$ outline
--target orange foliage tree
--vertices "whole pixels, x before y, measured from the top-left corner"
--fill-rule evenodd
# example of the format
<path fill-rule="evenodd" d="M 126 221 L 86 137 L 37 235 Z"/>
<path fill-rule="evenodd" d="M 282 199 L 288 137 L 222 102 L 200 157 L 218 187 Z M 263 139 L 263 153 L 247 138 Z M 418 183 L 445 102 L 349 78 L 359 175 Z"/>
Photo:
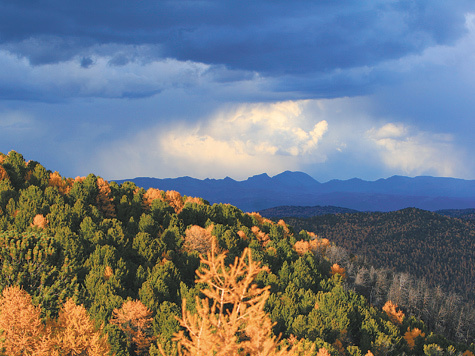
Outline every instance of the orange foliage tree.
<path fill-rule="evenodd" d="M 53 350 L 57 351 L 57 355 L 107 355 L 109 352 L 109 346 L 107 342 L 107 338 L 103 336 L 101 332 L 96 330 L 93 322 L 88 315 L 83 305 L 77 305 L 69 298 L 60 310 L 57 321 L 53 323 L 54 327 L 53 332 Z"/>
<path fill-rule="evenodd" d="M 138 355 L 143 355 L 147 354 L 151 344 L 155 338 L 152 335 L 152 313 L 139 299 L 134 301 L 128 301 L 124 303 L 120 309 L 113 309 L 113 315 L 110 321 L 113 324 L 118 325 L 121 330 L 127 335 L 128 343 L 135 345 L 135 353 Z"/>
<path fill-rule="evenodd" d="M 0 164 L 0 180 L 9 180 L 9 178 L 8 174 L 4 168 Z"/>
<path fill-rule="evenodd" d="M 265 224 L 263 223 L 272 224 L 272 221 L 266 218 L 262 217 L 259 213 L 255 212 L 250 212 L 252 213 L 246 213 L 257 220 L 260 225 L 261 225 Z"/>
<path fill-rule="evenodd" d="M 197 251 L 202 254 L 206 253 L 211 249 L 212 243 L 212 236 L 211 232 L 215 226 L 211 225 L 206 229 L 197 225 L 193 225 L 185 231 L 185 236 L 184 249 L 189 252 L 193 251 Z"/>
<path fill-rule="evenodd" d="M 226 253 L 215 255 L 215 242 L 213 241 L 212 249 L 207 254 L 207 258 L 201 257 L 202 269 L 197 271 L 197 283 L 202 283 L 208 286 L 201 291 L 207 298 L 202 300 L 196 297 L 196 313 L 189 312 L 186 308 L 186 300 L 183 300 L 182 318 L 179 323 L 186 331 L 181 331 L 175 335 L 175 339 L 178 343 L 180 354 L 186 356 L 214 355 L 218 356 L 233 355 L 279 355 L 283 356 L 292 355 L 308 354 L 308 350 L 302 350 L 300 343 L 294 344 L 289 351 L 272 333 L 273 324 L 263 309 L 269 294 L 269 287 L 258 288 L 253 282 L 259 272 L 268 270 L 252 260 L 250 249 L 245 249 L 241 257 L 237 257 L 232 265 L 225 266 Z M 161 354 L 165 355 L 164 350 L 160 348 Z"/>
<path fill-rule="evenodd" d="M 415 339 L 418 337 L 425 337 L 425 333 L 421 333 L 423 332 L 419 329 L 417 328 L 412 329 L 411 331 L 409 327 L 408 327 L 407 331 L 404 335 L 404 339 L 405 339 L 408 345 L 411 350 L 415 347 Z"/>
<path fill-rule="evenodd" d="M 171 190 L 173 191 L 167 191 L 165 194 L 165 199 L 169 204 L 174 209 L 177 214 L 180 213 L 184 205 L 182 196 L 181 196 L 179 192 L 175 191 Z"/>
<path fill-rule="evenodd" d="M 150 207 L 153 201 L 157 199 L 162 200 L 163 200 L 162 193 L 164 192 L 160 190 L 155 188 L 149 188 L 144 194 L 142 200 L 143 198 L 143 204 L 145 209 L 150 209 Z"/>
<path fill-rule="evenodd" d="M 26 355 L 45 356 L 79 355 L 96 356 L 104 356 L 109 355 L 110 349 L 106 338 L 100 330 L 96 330 L 84 307 L 76 305 L 72 300 L 68 300 L 61 309 L 57 320 L 47 320 L 45 325 L 41 320 L 41 309 L 33 305 L 29 294 L 18 287 L 8 287 L 3 290 L 0 300 L 0 329 L 2 333 L 0 340 L 0 347 L 10 356 L 22 356 Z"/>
<path fill-rule="evenodd" d="M 42 338 L 46 332 L 46 327 L 42 324 L 40 316 L 40 308 L 32 305 L 31 300 L 31 296 L 25 291 L 17 287 L 6 287 L 3 291 L 0 301 L 0 329 L 2 333 L 0 337 L 0 345 L 9 356 L 34 355 L 41 343 Z"/>
<path fill-rule="evenodd" d="M 294 244 L 294 248 L 297 253 L 301 256 L 310 251 L 310 243 L 307 241 L 303 240 L 299 240 Z"/>
<path fill-rule="evenodd" d="M 251 229 L 251 230 L 258 240 L 261 246 L 265 246 L 270 240 L 270 239 L 269 235 L 262 231 L 261 230 L 258 226 L 253 226 Z"/>
<path fill-rule="evenodd" d="M 56 171 L 50 174 L 49 182 L 49 186 L 56 187 L 57 187 L 60 193 L 64 195 L 65 194 L 69 193 L 70 189 L 71 191 L 71 186 L 74 181 L 71 179 L 63 179 L 60 174 Z"/>
<path fill-rule="evenodd" d="M 338 274 L 342 276 L 343 279 L 346 278 L 346 273 L 345 268 L 342 267 L 335 263 L 331 267 L 331 274 L 334 275 Z"/>
<path fill-rule="evenodd" d="M 401 325 L 404 317 L 404 314 L 401 309 L 397 311 L 398 305 L 393 303 L 392 301 L 387 301 L 381 310 L 385 311 L 389 318 L 394 324 Z"/>
<path fill-rule="evenodd" d="M 326 248 L 330 246 L 329 240 L 325 238 L 322 239 L 318 239 L 316 234 L 310 232 L 308 235 L 310 235 L 311 239 L 310 241 L 302 240 L 297 241 L 294 245 L 294 248 L 299 255 L 303 255 L 309 251 L 315 255 L 317 254 L 324 255 Z"/>
<path fill-rule="evenodd" d="M 47 227 L 48 221 L 42 214 L 38 214 L 34 217 L 33 222 L 31 225 L 33 227 L 37 227 L 43 229 Z"/>
<path fill-rule="evenodd" d="M 112 218 L 116 216 L 115 207 L 113 203 L 113 199 L 111 196 L 111 189 L 107 181 L 99 177 L 98 179 L 97 177 L 98 194 L 96 198 L 96 202 L 98 207 L 103 213 L 106 218 Z"/>
<path fill-rule="evenodd" d="M 185 202 L 184 200 L 184 204 L 190 203 L 194 203 L 199 205 L 203 205 L 203 202 L 201 198 L 195 197 L 186 197 Z"/>
<path fill-rule="evenodd" d="M 320 348 L 317 354 L 317 356 L 331 356 L 330 352 L 326 349 L 324 348 Z"/>

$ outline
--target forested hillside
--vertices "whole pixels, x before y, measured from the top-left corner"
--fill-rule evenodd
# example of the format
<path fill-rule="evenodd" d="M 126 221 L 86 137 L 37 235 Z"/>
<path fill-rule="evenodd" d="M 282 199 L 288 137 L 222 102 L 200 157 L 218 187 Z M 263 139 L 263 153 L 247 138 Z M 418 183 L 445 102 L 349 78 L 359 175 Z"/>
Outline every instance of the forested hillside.
<path fill-rule="evenodd" d="M 475 330 L 473 309 L 438 292 L 425 287 L 420 303 L 408 303 L 408 285 L 401 274 L 382 273 L 333 244 L 332 240 L 306 231 L 296 232 L 283 221 L 273 222 L 255 213 L 245 213 L 228 204 L 210 204 L 199 198 L 181 196 L 177 191 L 145 190 L 129 182 L 110 183 L 91 173 L 86 177 L 68 178 L 47 170 L 37 162 L 26 162 L 20 154 L 13 151 L 6 155 L 0 154 L 0 327 L 0 346 L 4 355 L 351 355 L 473 355 Z"/>
<path fill-rule="evenodd" d="M 299 229 L 307 229 L 327 238 L 352 253 L 361 256 L 365 256 L 375 267 L 383 267 L 394 268 L 398 271 L 408 272 L 417 278 L 424 278 L 432 288 L 439 285 L 446 291 L 454 291 L 473 300 L 475 287 L 475 223 L 472 219 L 464 220 L 451 218 L 423 210 L 410 208 L 394 212 L 384 213 L 358 213 L 350 214 L 317 216 L 305 219 L 290 218 L 285 221 Z"/>
<path fill-rule="evenodd" d="M 472 220 L 475 220 L 475 209 L 446 209 L 448 210 L 443 210 L 435 211 L 438 213 L 445 216 L 456 218 Z"/>
<path fill-rule="evenodd" d="M 309 218 L 315 216 L 325 215 L 330 214 L 336 214 L 357 213 L 357 210 L 350 209 L 333 206 L 279 206 L 275 207 L 261 210 L 258 212 L 263 216 L 272 219 L 281 217 L 285 216 L 286 217 Z"/>

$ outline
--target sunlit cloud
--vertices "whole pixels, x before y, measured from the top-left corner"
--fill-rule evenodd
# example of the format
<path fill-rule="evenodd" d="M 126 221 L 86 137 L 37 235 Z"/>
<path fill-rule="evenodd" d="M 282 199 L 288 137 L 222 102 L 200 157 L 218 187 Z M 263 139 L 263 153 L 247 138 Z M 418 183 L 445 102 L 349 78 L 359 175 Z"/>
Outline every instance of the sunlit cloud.
<path fill-rule="evenodd" d="M 230 176 L 237 179 L 260 173 L 276 174 L 286 170 L 302 170 L 320 180 L 353 178 L 375 179 L 396 174 L 452 175 L 471 179 L 475 178 L 475 163 L 468 153 L 473 151 L 475 76 L 475 19 L 474 4 L 425 1 L 416 3 L 379 1 L 368 3 L 268 3 L 252 2 L 235 5 L 216 1 L 203 4 L 143 1 L 139 4 L 114 8 L 94 3 L 95 17 L 85 16 L 92 3 L 87 1 L 72 8 L 55 0 L 40 8 L 14 2 L 0 14 L 2 29 L 0 53 L 0 150 L 18 149 L 31 158 L 46 161 L 54 155 L 48 166 L 73 176 L 96 172 L 112 179 L 143 175 L 161 177 L 187 175 L 204 178 Z"/>
<path fill-rule="evenodd" d="M 380 127 L 368 130 L 367 135 L 376 145 L 382 161 L 387 168 L 400 173 L 413 176 L 422 175 L 453 176 L 460 176 L 464 170 L 463 157 L 460 151 L 457 151 L 451 136 L 444 134 L 435 134 L 424 132 L 419 132 L 400 123 L 388 123 Z"/>
<path fill-rule="evenodd" d="M 138 136 L 133 144 L 127 145 L 121 143 L 106 152 L 108 156 L 115 150 L 123 151 L 126 147 L 140 152 L 139 159 L 150 173 L 155 162 L 155 170 L 165 171 L 173 175 L 186 175 L 191 172 L 200 177 L 229 175 L 238 178 L 245 178 L 249 175 L 265 172 L 276 174 L 288 169 L 298 169 L 301 160 L 317 163 L 325 161 L 326 156 L 318 151 L 319 142 L 328 130 L 328 123 L 324 119 L 316 122 L 302 111 L 305 102 L 279 102 L 275 103 L 245 104 L 224 108 L 205 123 L 192 127 L 188 125 L 173 125 L 166 128 L 162 127 L 149 133 L 143 133 Z M 132 160 L 137 163 L 137 156 Z M 145 162 L 149 162 L 148 167 Z"/>
<path fill-rule="evenodd" d="M 330 179 L 337 172 L 347 179 L 355 176 L 370 179 L 374 171 L 385 172 L 385 176 L 397 174 L 407 175 L 468 176 L 473 169 L 463 149 L 457 145 L 452 135 L 430 132 L 386 118 L 369 115 L 368 107 L 372 102 L 364 98 L 344 98 L 266 103 L 225 105 L 199 124 L 191 125 L 187 122 L 168 124 L 150 128 L 126 140 L 120 140 L 102 149 L 95 161 L 99 172 L 112 179 L 136 176 L 170 177 L 185 176 L 219 178 L 229 176 L 235 179 L 243 179 L 256 174 L 266 173 L 273 175 L 286 170 L 302 170 L 323 181 Z"/>

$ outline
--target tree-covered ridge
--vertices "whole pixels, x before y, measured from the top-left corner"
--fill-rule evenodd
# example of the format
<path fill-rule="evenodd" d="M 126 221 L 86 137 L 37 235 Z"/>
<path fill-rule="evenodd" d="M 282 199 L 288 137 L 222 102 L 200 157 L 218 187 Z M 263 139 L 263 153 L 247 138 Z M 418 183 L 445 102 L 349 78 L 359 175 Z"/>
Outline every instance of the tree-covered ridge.
<path fill-rule="evenodd" d="M 441 210 L 435 211 L 439 214 L 450 217 L 455 218 L 457 218 L 469 220 L 475 220 L 475 209 L 449 209 L 445 210 Z"/>
<path fill-rule="evenodd" d="M 226 317 L 237 304 L 233 299 L 220 308 L 204 303 L 205 297 L 214 298 L 207 282 L 228 272 L 228 266 L 237 261 L 249 262 L 256 273 L 244 266 L 227 289 L 234 293 L 242 278 L 248 278 L 247 290 L 251 291 L 244 299 L 243 308 L 255 307 L 256 325 L 263 325 L 263 343 L 276 354 L 329 355 L 365 355 L 440 354 L 444 352 L 469 355 L 474 351 L 474 324 L 460 319 L 459 333 L 446 334 L 450 338 L 435 334 L 434 330 L 454 330 L 443 320 L 438 321 L 445 329 L 428 324 L 412 316 L 418 311 L 398 307 L 387 300 L 389 293 L 379 283 L 377 292 L 370 290 L 372 273 L 368 268 L 368 284 L 355 275 L 364 266 L 327 240 L 305 231 L 297 234 L 283 221 L 275 223 L 256 214 L 247 214 L 230 205 L 222 204 L 211 205 L 201 199 L 182 196 L 175 191 L 145 190 L 129 182 L 118 185 L 91 174 L 86 177 L 71 179 L 47 170 L 37 162 L 26 162 L 20 154 L 12 151 L 7 155 L 0 154 L 0 262 L 2 266 L 0 277 L 0 315 L 5 316 L 12 291 L 18 291 L 38 327 L 31 334 L 33 344 L 51 339 L 54 350 L 69 346 L 53 342 L 66 326 L 64 310 L 74 310 L 85 320 L 81 307 L 85 308 L 95 327 L 88 329 L 92 333 L 103 332 L 97 340 L 107 339 L 111 352 L 117 355 L 176 355 L 180 347 L 194 340 L 183 321 L 216 320 L 214 315 Z M 251 337 L 244 323 L 223 336 L 224 344 L 229 340 L 242 345 L 225 355 L 253 355 Z M 108 352 L 87 350 L 85 346 L 75 354 L 102 355 Z M 12 313 L 1 326 L 5 335 Z M 0 344 L 6 349 L 11 338 L 1 338 Z M 376 276 L 387 281 L 401 276 Z M 391 283 L 392 295 L 397 295 L 396 283 Z M 401 297 L 405 292 L 405 283 L 399 283 Z M 214 273 L 207 274 L 214 262 Z M 269 324 L 273 332 L 264 331 Z M 216 255 L 211 251 L 216 243 Z"/>
<path fill-rule="evenodd" d="M 363 213 L 317 216 L 306 219 L 288 218 L 287 222 L 299 229 L 307 229 L 325 237 L 354 254 L 365 257 L 376 267 L 394 268 L 400 272 L 407 272 L 416 277 L 423 278 L 433 287 L 440 285 L 444 290 L 456 292 L 473 301 L 475 285 L 475 222 L 471 220 L 463 220 L 445 217 L 439 214 L 412 208 L 399 211 L 386 213 Z"/>
<path fill-rule="evenodd" d="M 271 219 L 283 217 L 309 218 L 310 217 L 329 214 L 336 214 L 357 213 L 357 210 L 333 206 L 278 206 L 271 208 L 265 209 L 258 211 L 261 215 Z"/>

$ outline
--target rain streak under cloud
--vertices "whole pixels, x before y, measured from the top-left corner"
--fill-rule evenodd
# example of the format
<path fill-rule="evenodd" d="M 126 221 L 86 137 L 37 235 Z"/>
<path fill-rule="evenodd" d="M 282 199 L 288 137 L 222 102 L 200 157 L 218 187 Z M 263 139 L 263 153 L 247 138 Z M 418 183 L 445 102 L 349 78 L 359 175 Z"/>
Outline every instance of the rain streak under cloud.
<path fill-rule="evenodd" d="M 475 163 L 469 152 L 473 152 L 475 74 L 475 7 L 472 2 L 418 1 L 376 1 L 364 4 L 351 2 L 234 2 L 211 1 L 204 2 L 146 1 L 139 2 L 113 1 L 75 3 L 52 1 L 42 4 L 0 1 L 0 151 L 5 153 L 13 149 L 69 177 L 93 172 L 107 179 L 131 178 L 137 176 L 219 178 L 227 176 L 238 179 L 265 172 L 271 175 L 287 170 L 305 171 L 320 181 L 357 177 L 372 180 L 397 174 L 448 176 L 475 179 Z"/>

